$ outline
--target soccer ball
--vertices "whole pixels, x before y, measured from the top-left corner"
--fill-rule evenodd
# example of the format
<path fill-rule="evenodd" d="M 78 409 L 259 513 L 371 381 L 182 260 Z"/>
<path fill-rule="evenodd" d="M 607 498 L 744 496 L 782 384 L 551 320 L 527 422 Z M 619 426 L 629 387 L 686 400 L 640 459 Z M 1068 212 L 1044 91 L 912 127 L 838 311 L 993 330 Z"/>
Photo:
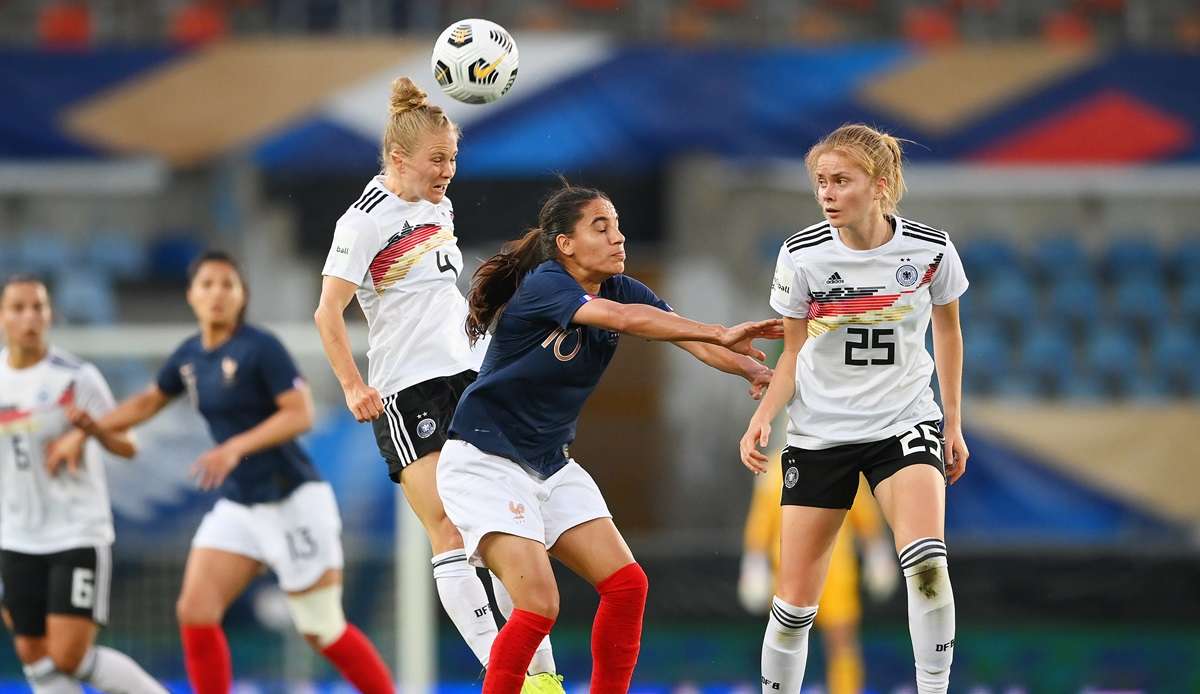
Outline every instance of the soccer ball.
<path fill-rule="evenodd" d="M 495 101 L 509 91 L 516 80 L 518 69 L 518 49 L 511 35 L 500 25 L 484 19 L 466 19 L 448 26 L 438 38 L 432 51 L 431 66 L 435 79 L 446 94 L 464 103 L 479 104 Z"/>

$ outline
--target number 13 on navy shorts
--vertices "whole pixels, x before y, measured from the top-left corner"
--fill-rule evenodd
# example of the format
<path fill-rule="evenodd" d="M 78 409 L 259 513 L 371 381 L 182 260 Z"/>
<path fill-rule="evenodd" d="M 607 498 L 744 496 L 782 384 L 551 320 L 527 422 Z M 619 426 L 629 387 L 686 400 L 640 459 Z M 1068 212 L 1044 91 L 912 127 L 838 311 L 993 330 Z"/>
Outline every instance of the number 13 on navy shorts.
<path fill-rule="evenodd" d="M 850 509 L 859 485 L 859 474 L 865 475 L 873 492 L 878 484 L 906 466 L 923 464 L 933 466 L 945 477 L 943 458 L 943 440 L 936 421 L 928 421 L 916 425 L 898 435 L 874 442 L 841 445 L 826 449 L 812 450 L 789 446 L 785 448 L 781 459 L 784 476 L 781 503 L 785 505 Z"/>

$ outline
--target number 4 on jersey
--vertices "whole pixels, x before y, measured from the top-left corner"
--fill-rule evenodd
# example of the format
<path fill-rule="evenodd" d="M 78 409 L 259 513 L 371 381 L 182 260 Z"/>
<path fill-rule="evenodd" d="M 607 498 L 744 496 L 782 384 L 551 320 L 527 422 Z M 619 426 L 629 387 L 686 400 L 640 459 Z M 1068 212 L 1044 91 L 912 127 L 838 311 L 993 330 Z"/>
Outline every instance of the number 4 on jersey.
<path fill-rule="evenodd" d="M 449 255 L 443 255 L 442 251 L 436 251 L 436 260 L 439 271 L 443 272 L 453 272 L 456 279 L 459 274 L 459 269 L 455 267 Z"/>

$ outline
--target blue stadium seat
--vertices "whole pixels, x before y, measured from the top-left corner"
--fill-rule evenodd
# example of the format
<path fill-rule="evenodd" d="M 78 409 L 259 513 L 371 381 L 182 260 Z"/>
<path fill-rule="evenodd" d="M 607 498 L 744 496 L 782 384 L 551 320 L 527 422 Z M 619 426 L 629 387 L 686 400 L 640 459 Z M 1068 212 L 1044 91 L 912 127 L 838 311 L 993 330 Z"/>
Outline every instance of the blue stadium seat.
<path fill-rule="evenodd" d="M 995 277 L 985 288 L 984 295 L 986 310 L 990 316 L 1007 324 L 1010 329 L 1014 329 L 1022 323 L 1036 318 L 1040 313 L 1040 306 L 1033 286 L 1025 279 L 1011 275 Z"/>
<path fill-rule="evenodd" d="M 91 267 L 117 278 L 126 280 L 139 278 L 145 273 L 147 264 L 146 250 L 140 239 L 131 233 L 109 232 L 101 232 L 92 235 L 84 248 L 83 256 L 86 263 Z"/>
<path fill-rule="evenodd" d="M 1086 341 L 1086 362 L 1092 374 L 1102 381 L 1107 392 L 1113 395 L 1122 395 L 1128 391 L 1141 370 L 1141 355 L 1137 344 L 1129 332 L 1119 326 L 1109 325 L 1096 330 L 1090 339 Z"/>
<path fill-rule="evenodd" d="M 1196 275 L 1200 273 L 1200 234 L 1181 241 L 1168 251 L 1168 272 L 1174 281 L 1181 284 L 1197 280 Z"/>
<path fill-rule="evenodd" d="M 989 322 L 980 322 L 964 329 L 964 377 L 966 387 L 974 392 L 987 393 L 993 392 L 996 386 L 1011 375 L 1012 367 L 1008 342 L 998 328 Z"/>
<path fill-rule="evenodd" d="M 1114 292 L 1113 299 L 1114 315 L 1118 320 L 1131 324 L 1146 333 L 1152 325 L 1161 325 L 1167 322 L 1169 314 L 1169 300 L 1163 285 L 1164 280 L 1146 278 L 1119 283 Z"/>
<path fill-rule="evenodd" d="M 1150 353 L 1152 370 L 1163 375 L 1168 379 L 1174 381 L 1187 381 L 1194 375 L 1200 376 L 1200 340 L 1194 332 L 1180 325 L 1172 325 L 1154 333 Z"/>
<path fill-rule="evenodd" d="M 1071 327 L 1077 329 L 1097 321 L 1101 317 L 1102 303 L 1101 294 L 1098 286 L 1092 278 L 1079 276 L 1066 278 L 1052 283 L 1049 290 L 1049 300 L 1050 318 L 1062 321 Z"/>
<path fill-rule="evenodd" d="M 194 234 L 185 230 L 181 230 L 157 239 L 150 246 L 148 255 L 150 267 L 156 278 L 171 281 L 183 281 L 186 277 L 188 268 L 192 261 L 204 251 L 204 244 L 194 239 Z"/>
<path fill-rule="evenodd" d="M 1086 402 L 1092 402 L 1102 400 L 1107 398 L 1102 382 L 1093 375 L 1081 372 L 1074 375 L 1065 382 L 1062 396 L 1068 400 Z"/>
<path fill-rule="evenodd" d="M 76 264 L 76 249 L 61 232 L 45 230 L 27 230 L 20 237 L 17 243 L 17 257 L 20 272 L 32 273 L 47 277 L 57 271 L 69 268 Z"/>
<path fill-rule="evenodd" d="M 959 251 L 969 279 L 979 279 L 983 281 L 1014 274 L 1025 275 L 1020 253 L 1010 241 L 1001 237 L 981 237 L 965 241 Z"/>
<path fill-rule="evenodd" d="M 1018 372 L 1014 372 L 999 381 L 991 392 L 995 397 L 1014 399 L 1028 400 L 1036 398 L 1043 394 L 1037 381 Z"/>
<path fill-rule="evenodd" d="M 1032 269 L 1039 279 L 1049 283 L 1061 282 L 1069 278 L 1090 276 L 1092 270 L 1089 257 L 1075 235 L 1063 234 L 1040 240 L 1031 251 L 1030 258 Z"/>
<path fill-rule="evenodd" d="M 1161 275 L 1164 271 L 1162 253 L 1157 244 L 1145 235 L 1130 235 L 1113 240 L 1103 253 L 1101 267 L 1104 276 L 1114 282 L 1132 274 L 1147 275 Z"/>
<path fill-rule="evenodd" d="M 1196 277 L 1186 282 L 1180 289 L 1177 298 L 1177 309 L 1180 320 L 1194 329 L 1200 328 L 1200 277 Z"/>
<path fill-rule="evenodd" d="M 61 272 L 55 276 L 53 286 L 55 311 L 61 318 L 73 323 L 105 324 L 114 322 L 117 316 L 116 298 L 110 278 L 103 273 L 83 271 Z"/>
<path fill-rule="evenodd" d="M 1061 327 L 1042 324 L 1030 329 L 1020 345 L 1020 370 L 1039 386 L 1039 390 L 1051 394 L 1059 394 L 1064 388 L 1067 380 L 1072 377 L 1075 360 L 1075 349 L 1070 337 Z"/>

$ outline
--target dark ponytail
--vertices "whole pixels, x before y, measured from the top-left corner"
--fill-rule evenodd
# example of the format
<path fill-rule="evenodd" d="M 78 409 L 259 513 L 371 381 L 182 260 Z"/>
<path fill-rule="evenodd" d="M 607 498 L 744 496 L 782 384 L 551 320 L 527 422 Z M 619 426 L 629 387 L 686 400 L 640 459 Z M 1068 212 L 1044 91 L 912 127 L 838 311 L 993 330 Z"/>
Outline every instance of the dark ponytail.
<path fill-rule="evenodd" d="M 499 252 L 483 263 L 474 273 L 468 297 L 469 313 L 466 323 L 466 331 L 473 345 L 489 331 L 507 303 L 514 295 L 527 274 L 542 262 L 557 257 L 556 236 L 571 235 L 585 205 L 598 198 L 608 200 L 604 193 L 596 189 L 569 185 L 564 179 L 564 185 L 547 199 L 540 210 L 537 226 L 527 231 L 521 238 L 505 243 Z"/>

